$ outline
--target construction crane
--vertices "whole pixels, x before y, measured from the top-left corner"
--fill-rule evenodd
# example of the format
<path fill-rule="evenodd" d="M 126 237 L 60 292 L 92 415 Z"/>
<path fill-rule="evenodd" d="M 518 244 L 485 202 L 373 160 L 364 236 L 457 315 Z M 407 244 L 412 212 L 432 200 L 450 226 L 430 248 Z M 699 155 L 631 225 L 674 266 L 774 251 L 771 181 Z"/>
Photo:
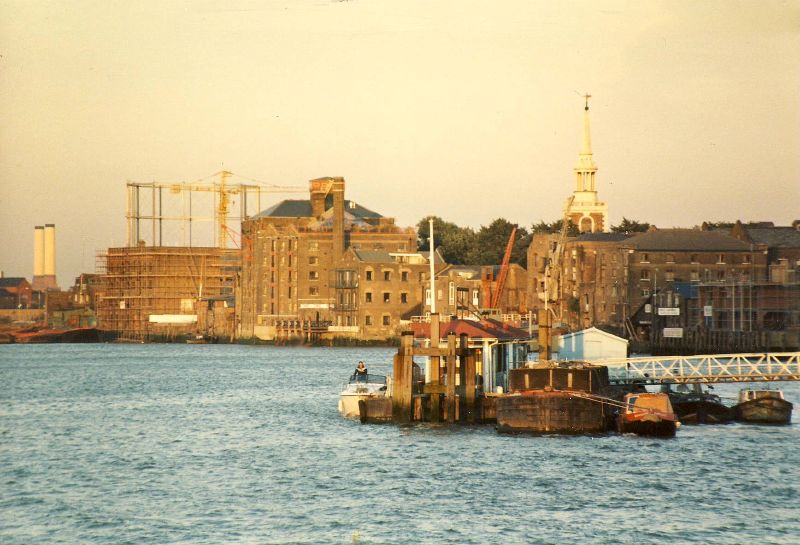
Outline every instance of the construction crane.
<path fill-rule="evenodd" d="M 258 210 L 261 211 L 261 195 L 265 193 L 303 193 L 307 191 L 306 187 L 268 184 L 224 170 L 191 183 L 128 182 L 128 204 L 126 217 L 128 221 L 128 242 L 131 246 L 138 243 L 140 235 L 140 221 L 152 221 L 153 245 L 161 245 L 162 241 L 161 226 L 164 221 L 174 221 L 189 222 L 189 236 L 191 241 L 191 222 L 196 221 L 214 221 L 216 227 L 215 232 L 216 246 L 223 249 L 227 247 L 229 214 L 233 195 L 240 195 L 239 206 L 240 212 L 237 218 L 242 219 L 247 216 L 248 205 L 247 200 L 249 195 L 256 197 Z M 215 193 L 216 200 L 213 217 L 196 215 L 192 211 L 191 193 L 206 192 Z M 172 195 L 189 194 L 188 214 L 165 214 L 162 202 L 162 193 L 166 188 Z M 229 179 L 233 176 L 250 182 L 230 184 Z M 151 203 L 140 194 L 149 190 Z M 211 178 L 219 180 L 209 182 Z M 145 213 L 141 213 L 144 206 Z"/>
<path fill-rule="evenodd" d="M 517 228 L 514 227 L 509 238 L 501 266 L 499 271 L 494 293 L 491 300 L 490 308 L 497 309 L 510 266 L 510 261 L 516 234 Z"/>
<path fill-rule="evenodd" d="M 538 317 L 539 329 L 539 353 L 540 361 L 546 361 L 552 359 L 551 342 L 552 317 L 555 313 L 551 307 L 559 303 L 561 298 L 561 285 L 562 263 L 570 221 L 569 212 L 574 199 L 574 195 L 568 199 L 564 211 L 560 233 L 557 240 L 548 244 L 548 255 L 546 259 L 543 276 L 544 280 L 543 290 L 538 292 L 538 296 L 544 303 L 544 307 L 540 308 Z"/>

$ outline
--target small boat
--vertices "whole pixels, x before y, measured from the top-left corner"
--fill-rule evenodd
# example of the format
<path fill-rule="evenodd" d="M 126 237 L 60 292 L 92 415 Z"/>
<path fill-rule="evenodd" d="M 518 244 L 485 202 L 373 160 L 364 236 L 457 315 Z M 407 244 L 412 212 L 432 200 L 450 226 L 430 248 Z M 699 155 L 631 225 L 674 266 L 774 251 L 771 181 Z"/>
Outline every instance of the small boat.
<path fill-rule="evenodd" d="M 208 341 L 205 336 L 201 334 L 198 334 L 193 337 L 186 339 L 186 343 L 189 344 L 206 344 L 209 342 Z"/>
<path fill-rule="evenodd" d="M 747 388 L 741 390 L 738 399 L 739 403 L 734 407 L 735 419 L 741 422 L 776 424 L 790 424 L 793 404 L 785 400 L 782 390 L 773 389 L 753 389 Z"/>
<path fill-rule="evenodd" d="M 719 396 L 708 391 L 703 391 L 700 384 L 693 384 L 693 389 L 689 392 L 685 385 L 679 385 L 677 391 L 670 390 L 670 384 L 665 384 L 661 392 L 668 394 L 674 411 L 679 421 L 683 424 L 719 424 L 732 422 L 734 416 L 732 408 L 723 404 Z M 682 386 L 687 391 L 681 391 Z"/>
<path fill-rule="evenodd" d="M 357 373 L 353 373 L 348 382 L 341 391 L 338 406 L 339 411 L 342 416 L 347 418 L 360 416 L 359 405 L 359 401 L 374 398 L 386 396 L 388 384 L 387 377 L 383 375 L 369 374 L 362 375 Z"/>
<path fill-rule="evenodd" d="M 680 425 L 671 405 L 669 395 L 665 393 L 632 393 L 625 395 L 624 402 L 625 406 L 618 415 L 618 432 L 623 433 L 634 433 L 638 435 L 664 437 L 674 437 L 677 429 Z"/>

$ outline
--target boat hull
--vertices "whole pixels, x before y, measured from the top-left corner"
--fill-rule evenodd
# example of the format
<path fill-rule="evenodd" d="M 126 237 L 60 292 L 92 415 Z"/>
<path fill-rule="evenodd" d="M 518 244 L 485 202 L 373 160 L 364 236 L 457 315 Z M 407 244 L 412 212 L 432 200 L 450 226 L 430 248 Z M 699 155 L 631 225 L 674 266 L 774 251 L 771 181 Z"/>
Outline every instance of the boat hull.
<path fill-rule="evenodd" d="M 741 422 L 771 424 L 789 424 L 791 420 L 791 416 L 793 407 L 792 403 L 783 399 L 773 398 L 761 398 L 740 403 L 734 407 L 735 419 Z"/>
<path fill-rule="evenodd" d="M 359 401 L 371 399 L 379 397 L 385 397 L 384 395 L 372 394 L 341 394 L 338 405 L 340 415 L 346 418 L 357 418 L 360 416 Z"/>
<path fill-rule="evenodd" d="M 519 393 L 496 397 L 496 411 L 497 431 L 505 433 L 523 432 L 548 434 L 553 433 L 569 434 L 602 433 L 609 430 L 608 417 L 605 405 L 566 391 L 527 391 Z"/>
<path fill-rule="evenodd" d="M 719 424 L 728 423 L 732 421 L 734 417 L 733 410 L 719 402 L 705 399 L 681 399 L 681 397 L 670 396 L 673 408 L 680 422 L 684 424 Z"/>
<path fill-rule="evenodd" d="M 678 425 L 676 421 L 659 418 L 646 418 L 634 420 L 627 419 L 624 415 L 620 415 L 618 422 L 618 431 L 621 433 L 633 433 L 641 436 L 664 437 L 675 437 Z"/>

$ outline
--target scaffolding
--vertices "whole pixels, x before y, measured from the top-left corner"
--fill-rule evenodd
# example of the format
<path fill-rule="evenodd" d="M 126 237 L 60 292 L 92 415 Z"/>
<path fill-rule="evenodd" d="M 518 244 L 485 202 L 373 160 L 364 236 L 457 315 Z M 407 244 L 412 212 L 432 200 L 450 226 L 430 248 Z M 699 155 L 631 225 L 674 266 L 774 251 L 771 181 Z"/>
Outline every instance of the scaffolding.
<path fill-rule="evenodd" d="M 155 336 L 168 336 L 180 333 L 192 333 L 197 329 L 198 314 L 204 311 L 204 302 L 221 298 L 233 299 L 237 276 L 241 268 L 241 251 L 234 249 L 224 249 L 213 247 L 148 247 L 142 246 L 130 248 L 111 248 L 97 256 L 97 269 L 102 279 L 95 296 L 98 326 L 101 330 L 121 337 L 142 340 Z M 166 317 L 159 322 L 154 317 Z"/>

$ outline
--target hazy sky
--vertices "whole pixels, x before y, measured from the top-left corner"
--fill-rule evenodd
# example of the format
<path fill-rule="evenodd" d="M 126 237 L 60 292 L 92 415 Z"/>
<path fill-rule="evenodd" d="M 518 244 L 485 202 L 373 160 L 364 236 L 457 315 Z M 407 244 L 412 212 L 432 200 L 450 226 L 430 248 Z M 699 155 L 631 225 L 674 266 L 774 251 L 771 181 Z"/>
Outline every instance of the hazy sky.
<path fill-rule="evenodd" d="M 56 223 L 59 285 L 67 287 L 77 273 L 94 271 L 94 252 L 125 243 L 125 181 L 193 181 L 225 168 L 242 175 L 281 185 L 302 185 L 319 176 L 345 176 L 347 197 L 410 226 L 429 213 L 475 228 L 500 216 L 528 227 L 539 220 L 556 220 L 574 186 L 573 173 L 581 143 L 583 92 L 591 92 L 592 136 L 600 198 L 608 203 L 612 224 L 626 216 L 663 227 L 696 225 L 705 220 L 771 220 L 784 225 L 800 216 L 800 1 L 575 2 L 378 0 L 175 1 L 0 1 L 0 267 L 7 276 L 32 276 L 34 225 Z"/>

